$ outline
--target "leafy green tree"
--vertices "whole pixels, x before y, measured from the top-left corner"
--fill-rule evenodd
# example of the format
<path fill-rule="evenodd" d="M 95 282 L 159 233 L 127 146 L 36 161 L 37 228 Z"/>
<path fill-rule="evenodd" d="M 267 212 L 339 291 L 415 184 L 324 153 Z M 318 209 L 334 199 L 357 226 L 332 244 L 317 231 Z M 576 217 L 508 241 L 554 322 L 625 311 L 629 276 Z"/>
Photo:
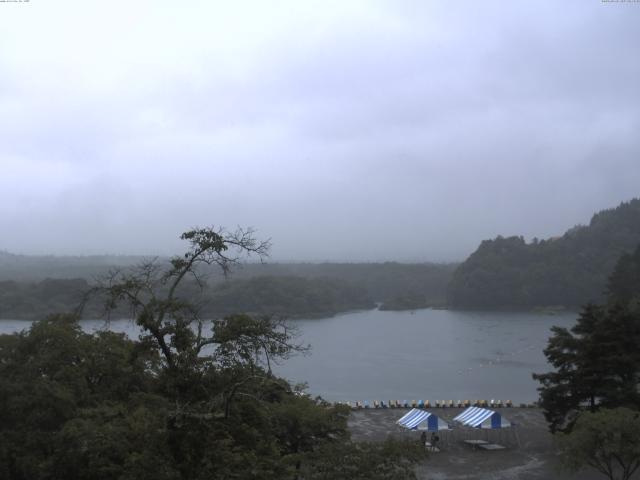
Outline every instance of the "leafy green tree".
<path fill-rule="evenodd" d="M 92 335 L 82 332 L 75 317 L 67 315 L 55 315 L 34 324 L 28 332 L 0 336 L 0 477 L 11 479 L 67 478 L 105 478 L 88 459 L 101 457 L 100 448 L 112 450 L 110 455 L 103 457 L 110 466 L 105 468 L 113 472 L 115 466 L 123 464 L 130 453 L 119 448 L 128 444 L 127 438 L 142 434 L 140 428 L 128 430 L 126 436 L 121 434 L 128 417 L 135 417 L 140 407 L 161 416 L 168 405 L 153 392 L 159 358 L 157 353 L 143 344 L 126 339 L 123 334 L 104 332 Z M 146 435 L 149 439 L 158 437 L 157 421 L 155 425 L 147 425 Z M 116 419 L 122 425 L 114 429 Z"/>
<path fill-rule="evenodd" d="M 640 466 L 640 412 L 624 408 L 602 409 L 597 412 L 584 412 L 580 414 L 571 432 L 567 434 L 560 434 L 559 440 L 560 452 L 564 466 L 571 471 L 577 472 L 586 466 L 592 467 L 607 477 L 611 480 L 628 480 Z"/>
<path fill-rule="evenodd" d="M 304 455 L 316 450 L 323 445 L 336 443 L 343 446 L 349 437 L 346 428 L 346 423 L 350 407 L 340 406 L 333 408 L 318 398 L 314 400 L 304 395 L 294 395 L 272 407 L 272 427 L 275 434 L 283 444 L 286 461 L 295 466 L 296 472 L 300 471 L 302 464 L 309 460 Z"/>
<path fill-rule="evenodd" d="M 185 233 L 180 237 L 189 242 L 189 250 L 182 256 L 173 257 L 166 268 L 154 261 L 144 263 L 128 272 L 113 272 L 92 290 L 91 294 L 105 300 L 106 312 L 114 311 L 120 302 L 127 305 L 142 331 L 141 340 L 159 350 L 163 366 L 159 378 L 163 394 L 174 403 L 169 424 L 169 444 L 184 478 L 196 478 L 206 472 L 212 473 L 216 460 L 225 447 L 235 459 L 237 435 L 242 435 L 253 453 L 262 441 L 265 452 L 280 451 L 275 436 L 270 433 L 266 438 L 247 440 L 261 432 L 253 427 L 242 430 L 247 421 L 237 417 L 250 412 L 251 417 L 266 429 L 268 418 L 262 407 L 271 403 L 278 402 L 291 395 L 291 388 L 287 383 L 273 376 L 271 363 L 288 358 L 293 352 L 303 352 L 306 348 L 293 342 L 293 332 L 286 322 L 263 316 L 257 318 L 246 315 L 233 315 L 210 323 L 201 317 L 198 308 L 180 291 L 184 281 L 191 277 L 202 290 L 207 285 L 199 267 L 215 265 L 226 274 L 246 254 L 257 254 L 261 259 L 267 255 L 269 243 L 255 240 L 252 230 L 238 230 L 230 234 L 224 230 L 196 229 Z M 268 455 L 240 459 L 236 468 L 260 465 L 261 476 L 284 475 L 281 464 Z M 215 456 L 206 451 L 212 445 L 220 445 Z M 235 463 L 228 458 L 224 461 L 226 468 Z M 218 462 L 216 469 L 218 476 L 221 466 Z"/>
<path fill-rule="evenodd" d="M 90 295 L 101 295 L 105 300 L 105 309 L 107 313 L 116 309 L 119 303 L 124 303 L 129 309 L 136 322 L 143 330 L 143 340 L 153 343 L 161 353 L 168 370 L 177 375 L 181 375 L 184 369 L 191 369 L 205 361 L 200 355 L 203 348 L 214 342 L 204 329 L 205 323 L 196 305 L 181 294 L 180 289 L 187 277 L 193 279 L 202 290 L 206 284 L 199 267 L 216 265 L 226 274 L 246 255 L 255 254 L 261 259 L 268 255 L 269 242 L 260 242 L 254 238 L 253 231 L 240 229 L 230 233 L 223 229 L 199 228 L 181 234 L 181 239 L 188 241 L 189 247 L 184 255 L 172 257 L 166 269 L 155 260 L 144 262 L 129 271 L 114 270 L 91 290 Z"/>
<path fill-rule="evenodd" d="M 226 272 L 246 253 L 265 255 L 268 244 L 255 241 L 250 230 L 227 234 L 223 230 L 199 229 L 183 234 L 190 247 L 183 257 L 174 257 L 168 265 L 151 260 L 129 271 L 114 271 L 93 289 L 87 301 L 99 299 L 111 313 L 121 304 L 128 306 L 141 332 L 138 341 L 111 332 L 85 333 L 74 315 L 55 315 L 33 324 L 29 331 L 0 336 L 0 478 L 11 480 L 41 480 L 59 478 L 113 480 L 117 479 L 206 480 L 216 479 L 411 478 L 417 456 L 385 445 L 361 445 L 350 442 L 347 427 L 348 409 L 311 398 L 273 373 L 273 364 L 307 348 L 296 343 L 292 329 L 282 320 L 238 314 L 206 322 L 182 284 L 189 277 L 204 288 L 201 265 L 214 265 Z"/>
<path fill-rule="evenodd" d="M 303 478 L 311 480 L 330 480 L 345 479 L 368 480 L 382 480 L 415 479 L 415 465 L 426 458 L 425 448 L 414 441 L 404 441 L 389 439 L 384 442 L 349 442 L 344 444 L 328 443 L 307 455 L 308 460 L 304 468 Z"/>

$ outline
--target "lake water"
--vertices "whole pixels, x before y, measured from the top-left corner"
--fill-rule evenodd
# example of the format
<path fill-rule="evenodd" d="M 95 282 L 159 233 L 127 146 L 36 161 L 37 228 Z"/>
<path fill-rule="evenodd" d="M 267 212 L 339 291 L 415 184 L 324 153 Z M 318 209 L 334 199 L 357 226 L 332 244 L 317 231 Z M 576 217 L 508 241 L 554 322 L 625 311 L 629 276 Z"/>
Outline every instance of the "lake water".
<path fill-rule="evenodd" d="M 291 359 L 277 371 L 290 380 L 308 382 L 310 392 L 332 400 L 354 400 L 426 399 L 433 400 L 496 399 L 529 402 L 536 400 L 538 383 L 531 378 L 531 372 L 541 373 L 550 370 L 543 353 L 553 325 L 571 327 L 578 316 L 573 313 L 552 316 L 532 313 L 470 312 L 425 309 L 412 312 L 370 311 L 341 315 L 330 319 L 297 321 L 303 340 L 312 345 L 311 356 Z"/>
<path fill-rule="evenodd" d="M 532 380 L 531 373 L 548 371 L 549 367 L 542 352 L 553 325 L 569 327 L 575 323 L 578 314 L 570 313 L 552 316 L 532 313 L 470 312 L 424 309 L 413 312 L 367 311 L 340 315 L 332 318 L 294 321 L 300 332 L 299 340 L 312 346 L 310 355 L 294 357 L 274 370 L 293 382 L 308 382 L 310 393 L 322 395 L 325 399 L 338 401 L 407 399 L 452 400 L 497 399 L 528 403 L 537 399 L 537 383 Z M 27 322 L 0 319 L 0 333 L 8 333 L 29 327 Z M 109 328 L 136 336 L 137 328 L 128 320 L 114 320 Z M 104 328 L 104 321 L 83 321 L 86 332 Z"/>

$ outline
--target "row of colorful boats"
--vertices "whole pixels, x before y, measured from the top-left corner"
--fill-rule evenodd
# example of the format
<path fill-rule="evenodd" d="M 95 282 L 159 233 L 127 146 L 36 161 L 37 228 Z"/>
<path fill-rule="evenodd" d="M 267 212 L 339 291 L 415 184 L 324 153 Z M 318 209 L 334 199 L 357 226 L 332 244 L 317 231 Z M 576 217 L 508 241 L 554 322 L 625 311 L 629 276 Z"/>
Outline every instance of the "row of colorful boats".
<path fill-rule="evenodd" d="M 509 400 L 504 401 L 491 399 L 493 400 L 460 400 L 456 401 L 450 400 L 437 400 L 432 403 L 428 400 L 397 400 L 381 401 L 375 400 L 371 402 L 367 400 L 363 401 L 347 402 L 335 402 L 341 404 L 345 404 L 354 409 L 362 409 L 409 408 L 466 408 L 474 406 L 476 407 L 493 408 L 514 407 L 513 401 Z M 536 406 L 532 404 L 521 403 L 519 406 L 523 408 Z"/>

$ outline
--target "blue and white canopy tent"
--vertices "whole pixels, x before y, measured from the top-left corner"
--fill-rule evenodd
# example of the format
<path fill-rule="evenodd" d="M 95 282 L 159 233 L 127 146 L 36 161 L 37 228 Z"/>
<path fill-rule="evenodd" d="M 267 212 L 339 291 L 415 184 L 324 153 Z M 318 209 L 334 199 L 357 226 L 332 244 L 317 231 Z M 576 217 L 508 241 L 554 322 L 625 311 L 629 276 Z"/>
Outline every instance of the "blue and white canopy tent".
<path fill-rule="evenodd" d="M 464 426 L 471 427 L 472 430 L 467 430 L 469 433 L 473 430 L 478 429 L 486 433 L 485 437 L 488 442 L 493 437 L 501 442 L 509 440 L 509 436 L 513 436 L 519 447 L 520 443 L 514 424 L 505 419 L 499 412 L 479 407 L 469 407 L 459 414 L 453 420 L 460 423 Z M 490 432 L 495 432 L 491 436 Z"/>
<path fill-rule="evenodd" d="M 511 427 L 511 423 L 503 417 L 499 412 L 479 407 L 469 407 L 453 419 L 453 420 L 473 428 L 488 429 L 498 429 Z"/>
<path fill-rule="evenodd" d="M 410 430 L 423 430 L 437 432 L 435 431 L 450 430 L 449 425 L 443 420 L 437 416 L 427 411 L 413 408 L 406 414 L 395 422 L 399 425 Z"/>

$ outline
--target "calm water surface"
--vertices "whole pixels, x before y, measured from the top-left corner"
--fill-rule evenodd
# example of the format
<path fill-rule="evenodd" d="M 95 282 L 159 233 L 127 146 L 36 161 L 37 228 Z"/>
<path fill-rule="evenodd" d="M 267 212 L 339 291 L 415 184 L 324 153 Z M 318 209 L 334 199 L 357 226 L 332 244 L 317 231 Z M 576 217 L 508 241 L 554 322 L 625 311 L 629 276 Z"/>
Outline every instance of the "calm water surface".
<path fill-rule="evenodd" d="M 300 331 L 300 341 L 312 345 L 311 355 L 295 357 L 276 368 L 278 374 L 294 382 L 308 382 L 310 393 L 320 395 L 329 400 L 355 400 L 424 399 L 435 400 L 496 399 L 529 402 L 537 398 L 537 383 L 531 379 L 531 372 L 546 372 L 549 367 L 542 352 L 553 325 L 571 327 L 578 315 L 571 313 L 552 316 L 532 313 L 468 312 L 424 309 L 413 312 L 367 311 L 340 315 L 332 318 L 294 321 Z M 138 329 L 128 320 L 111 320 L 110 329 L 137 336 Z M 28 328 L 29 322 L 0 320 L 0 334 Z M 85 331 L 93 331 L 104 327 L 104 321 L 97 320 L 82 322 Z"/>
<path fill-rule="evenodd" d="M 537 399 L 537 383 L 531 379 L 531 372 L 546 372 L 549 367 L 542 352 L 550 335 L 551 325 L 571 327 L 578 315 L 571 313 L 553 316 L 528 313 L 465 312 L 438 310 L 419 310 L 412 312 L 368 311 L 343 315 L 328 319 L 298 321 L 303 341 L 312 344 L 311 356 L 292 359 L 279 368 L 279 373 L 293 381 L 307 381 L 311 392 L 332 400 L 353 400 L 426 399 L 433 400 L 496 399 L 529 402 Z"/>

